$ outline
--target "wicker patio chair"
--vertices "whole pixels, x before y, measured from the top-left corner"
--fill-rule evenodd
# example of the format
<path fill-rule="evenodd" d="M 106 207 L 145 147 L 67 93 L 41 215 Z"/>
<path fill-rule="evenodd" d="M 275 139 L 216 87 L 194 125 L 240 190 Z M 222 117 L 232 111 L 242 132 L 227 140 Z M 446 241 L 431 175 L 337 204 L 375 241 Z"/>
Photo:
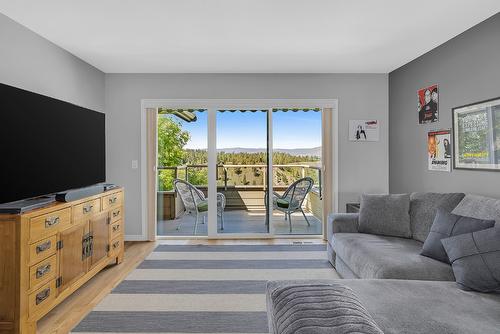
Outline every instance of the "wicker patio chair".
<path fill-rule="evenodd" d="M 204 196 L 203 192 L 188 182 L 180 179 L 174 179 L 174 187 L 178 194 L 179 194 L 185 208 L 186 214 L 195 216 L 195 222 L 193 235 L 196 235 L 197 227 L 199 221 L 199 217 L 202 216 L 202 223 L 205 223 L 206 215 L 208 211 L 208 199 Z M 217 215 L 221 220 L 221 230 L 224 230 L 224 219 L 223 215 L 226 202 L 225 196 L 221 193 L 217 193 Z M 178 230 L 181 228 L 182 220 L 177 229 Z"/>
<path fill-rule="evenodd" d="M 307 195 L 311 190 L 314 183 L 313 179 L 309 177 L 305 177 L 298 180 L 291 184 L 283 194 L 282 196 L 277 193 L 273 192 L 272 202 L 273 200 L 273 210 L 277 210 L 283 212 L 285 215 L 285 220 L 288 218 L 290 229 L 290 234 L 292 231 L 292 221 L 291 214 L 295 212 L 300 211 L 303 215 L 309 227 L 310 223 L 302 208 L 302 205 Z M 267 197 L 267 192 L 265 198 L 266 208 L 268 204 Z"/>

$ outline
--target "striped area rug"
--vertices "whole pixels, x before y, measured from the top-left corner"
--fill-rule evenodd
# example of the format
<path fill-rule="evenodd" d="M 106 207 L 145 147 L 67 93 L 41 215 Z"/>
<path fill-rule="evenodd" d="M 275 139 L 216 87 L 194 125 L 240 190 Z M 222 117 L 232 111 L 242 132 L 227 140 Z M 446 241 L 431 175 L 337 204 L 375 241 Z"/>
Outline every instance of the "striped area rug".
<path fill-rule="evenodd" d="M 327 260 L 326 245 L 315 244 L 295 245 L 173 245 L 161 244 L 79 324 L 73 329 L 73 333 L 163 333 L 167 334 L 190 333 L 268 333 L 265 294 L 266 281 L 288 279 L 335 279 L 339 277 Z"/>

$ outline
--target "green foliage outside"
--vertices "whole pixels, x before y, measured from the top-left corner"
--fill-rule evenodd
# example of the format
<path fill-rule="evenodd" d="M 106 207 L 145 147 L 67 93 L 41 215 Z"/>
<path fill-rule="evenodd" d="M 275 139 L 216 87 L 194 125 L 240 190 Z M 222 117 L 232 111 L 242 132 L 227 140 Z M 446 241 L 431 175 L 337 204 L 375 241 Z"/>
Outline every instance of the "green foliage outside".
<path fill-rule="evenodd" d="M 184 147 L 188 142 L 190 138 L 189 132 L 182 130 L 181 123 L 165 117 L 158 117 L 158 159 L 157 166 L 177 166 L 183 163 L 185 153 L 184 151 Z M 158 181 L 158 186 L 160 191 L 171 190 L 175 174 L 170 170 L 159 170 Z"/>
<path fill-rule="evenodd" d="M 198 149 L 184 149 L 190 138 L 189 131 L 184 131 L 180 122 L 167 117 L 158 117 L 158 167 L 175 167 L 189 165 L 207 165 L 207 151 Z M 266 152 L 248 153 L 234 153 L 218 152 L 217 157 L 219 165 L 260 165 L 264 167 L 239 167 L 226 169 L 228 185 L 244 185 L 263 186 L 266 175 L 267 156 Z M 186 170 L 178 167 L 176 176 L 175 169 L 158 169 L 158 191 L 172 191 L 174 178 L 186 179 Z M 286 186 L 302 176 L 302 169 L 295 167 L 280 167 L 274 169 L 273 182 L 275 186 Z M 273 152 L 273 165 L 300 164 L 316 164 L 321 158 L 314 156 L 298 156 L 280 152 Z M 187 178 L 189 182 L 195 185 L 208 185 L 207 167 L 188 167 Z M 218 176 L 217 185 L 224 185 L 224 169 L 220 166 L 217 171 Z M 305 174 L 313 178 L 318 185 L 318 171 L 305 168 Z"/>

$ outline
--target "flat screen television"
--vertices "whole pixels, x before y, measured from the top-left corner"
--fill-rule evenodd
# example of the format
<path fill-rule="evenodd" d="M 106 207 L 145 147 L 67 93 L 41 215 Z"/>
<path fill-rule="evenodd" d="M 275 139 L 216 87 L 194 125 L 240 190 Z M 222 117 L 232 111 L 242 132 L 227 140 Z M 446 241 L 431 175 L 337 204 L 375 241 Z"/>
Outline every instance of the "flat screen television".
<path fill-rule="evenodd" d="M 105 182 L 105 114 L 56 99 L 0 83 L 0 203 L 15 201 Z"/>

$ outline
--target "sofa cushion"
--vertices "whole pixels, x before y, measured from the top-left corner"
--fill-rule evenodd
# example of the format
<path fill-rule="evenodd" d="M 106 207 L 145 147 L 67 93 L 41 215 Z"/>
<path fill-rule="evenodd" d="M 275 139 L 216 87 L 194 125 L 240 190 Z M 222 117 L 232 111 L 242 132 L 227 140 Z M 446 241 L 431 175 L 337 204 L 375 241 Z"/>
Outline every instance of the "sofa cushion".
<path fill-rule="evenodd" d="M 296 283 L 284 281 L 272 281 L 267 283 L 266 295 L 270 333 L 275 334 L 327 334 L 331 333 L 346 334 L 352 333 L 375 334 L 383 334 L 352 290 L 338 282 L 319 283 L 311 282 Z"/>
<path fill-rule="evenodd" d="M 475 218 L 480 219 L 491 219 L 495 220 L 500 226 L 500 200 L 476 195 L 472 195 L 468 194 L 456 207 L 452 212 L 457 215 L 466 216 Z"/>
<path fill-rule="evenodd" d="M 453 236 L 487 229 L 492 227 L 496 224 L 494 220 L 483 220 L 451 214 L 446 210 L 439 208 L 429 234 L 422 248 L 421 254 L 445 263 L 450 263 L 445 250 L 441 242 L 442 239 Z"/>
<path fill-rule="evenodd" d="M 497 333 L 500 326 L 500 294 L 487 294 L 469 291 L 463 291 L 457 288 L 455 282 L 423 281 L 412 280 L 344 279 L 342 280 L 303 280 L 285 281 L 280 284 L 324 284 L 339 283 L 351 288 L 375 321 L 380 329 L 386 334 L 474 334 Z"/>
<path fill-rule="evenodd" d="M 434 280 L 454 281 L 453 271 L 450 265 L 419 255 L 423 244 L 412 239 L 382 236 L 360 233 L 338 233 L 333 235 L 333 249 L 336 253 L 337 258 L 341 258 L 344 263 L 360 278 L 401 279 Z"/>
<path fill-rule="evenodd" d="M 382 235 L 408 238 L 411 236 L 409 210 L 409 194 L 370 195 L 364 193 L 361 197 L 361 202 L 359 216 L 359 232 Z"/>
<path fill-rule="evenodd" d="M 418 281 L 398 280 L 342 280 L 341 283 L 351 288 L 385 334 L 476 334 L 499 333 L 500 323 L 500 294 L 487 294 L 469 291 L 464 291 L 457 288 L 455 282 Z"/>
<path fill-rule="evenodd" d="M 412 234 L 412 238 L 419 241 L 424 242 L 428 235 L 437 212 L 437 208 L 441 208 L 450 212 L 456 207 L 465 196 L 463 193 L 412 193 L 410 196 L 410 223 Z"/>
<path fill-rule="evenodd" d="M 500 292 L 500 228 L 494 226 L 493 228 L 443 239 L 442 242 L 451 262 L 456 279 L 459 286 L 465 289 L 470 289 L 483 292 Z"/>
<path fill-rule="evenodd" d="M 208 201 L 206 200 L 204 200 L 200 202 L 197 205 L 198 211 L 200 212 L 204 212 L 208 211 Z"/>

